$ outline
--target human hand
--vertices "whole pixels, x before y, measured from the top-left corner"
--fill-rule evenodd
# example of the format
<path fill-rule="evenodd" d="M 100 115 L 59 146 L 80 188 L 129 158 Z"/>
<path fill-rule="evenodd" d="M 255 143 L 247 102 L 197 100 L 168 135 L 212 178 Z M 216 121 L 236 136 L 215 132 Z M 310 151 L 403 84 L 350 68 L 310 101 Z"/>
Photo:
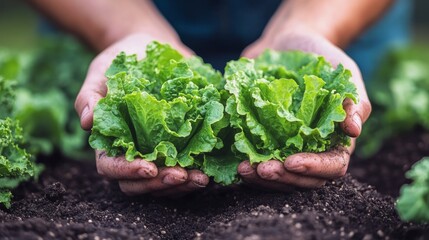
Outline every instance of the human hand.
<path fill-rule="evenodd" d="M 175 196 L 203 188 L 208 184 L 209 178 L 199 170 L 191 170 L 187 171 L 179 167 L 164 167 L 158 169 L 154 163 L 139 159 L 129 162 L 123 156 L 115 157 L 108 157 L 104 151 L 96 151 L 96 159 L 97 169 L 100 174 L 108 178 L 118 180 L 121 190 L 128 195 L 135 195 L 148 193 L 158 196 Z M 137 54 L 139 58 L 143 58 L 145 54 L 146 45 L 155 39 L 151 36 L 146 34 L 132 34 L 118 41 L 100 53 L 92 62 L 90 66 L 84 83 L 77 97 L 75 104 L 75 108 L 80 118 L 82 128 L 86 130 L 90 130 L 93 123 L 93 114 L 94 108 L 99 100 L 105 96 L 107 92 L 105 73 L 114 58 L 122 51 L 129 54 L 133 53 Z M 192 51 L 185 46 L 179 41 L 170 41 L 169 42 L 172 46 L 180 51 L 183 55 L 188 56 L 193 55 Z"/>
<path fill-rule="evenodd" d="M 284 163 L 276 160 L 272 160 L 253 166 L 247 161 L 241 163 L 238 168 L 238 172 L 245 182 L 266 188 L 282 191 L 289 191 L 295 187 L 311 188 L 320 187 L 328 180 L 339 178 L 345 174 L 347 170 L 350 158 L 350 154 L 354 151 L 354 138 L 352 144 L 349 148 L 341 146 L 324 153 L 303 153 L 295 154 L 286 158 Z M 323 55 L 334 67 L 341 63 L 352 72 L 354 82 L 357 88 L 360 100 L 358 104 L 354 104 L 351 99 L 347 99 L 342 103 L 347 115 L 345 119 L 340 125 L 344 132 L 350 137 L 355 138 L 360 135 L 363 123 L 367 120 L 371 111 L 371 105 L 367 96 L 365 88 L 360 71 L 356 63 L 341 50 L 319 34 L 299 31 L 301 32 L 284 32 L 277 34 L 267 34 L 244 50 L 242 55 L 249 58 L 254 58 L 267 48 L 284 51 L 287 50 L 299 50 Z"/>
<path fill-rule="evenodd" d="M 118 180 L 121 191 L 130 196 L 149 193 L 154 196 L 168 196 L 177 197 L 185 194 L 194 191 L 204 188 L 209 182 L 209 178 L 199 170 L 186 170 L 180 167 L 164 167 L 158 168 L 153 162 L 149 162 L 142 159 L 136 159 L 131 162 L 127 161 L 124 156 L 114 157 L 107 156 L 105 152 L 97 150 L 96 153 L 96 164 L 98 173 L 110 179 Z"/>

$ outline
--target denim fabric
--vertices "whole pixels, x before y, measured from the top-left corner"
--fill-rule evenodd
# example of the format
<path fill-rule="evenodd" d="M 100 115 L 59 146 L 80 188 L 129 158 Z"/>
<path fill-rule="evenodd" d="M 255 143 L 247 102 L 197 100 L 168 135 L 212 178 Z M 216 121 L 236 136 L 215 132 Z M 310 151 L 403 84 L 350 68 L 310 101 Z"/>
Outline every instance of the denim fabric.
<path fill-rule="evenodd" d="M 155 4 L 165 17 L 177 31 L 184 43 L 216 68 L 220 69 L 224 67 L 226 61 L 238 58 L 242 50 L 260 36 L 265 26 L 281 2 L 277 0 L 262 1 L 257 0 L 154 0 Z M 409 41 L 410 32 L 411 10 L 412 0 L 397 0 L 379 21 L 354 41 L 346 51 L 359 65 L 365 80 L 369 79 L 381 57 L 392 47 L 405 44 Z"/>
<path fill-rule="evenodd" d="M 408 0 L 398 0 L 391 8 L 380 20 L 371 27 L 354 42 L 350 46 L 346 51 L 350 57 L 356 61 L 361 71 L 365 81 L 369 81 L 372 75 L 376 69 L 380 61 L 387 52 L 393 48 L 403 46 L 409 43 L 411 34 L 410 34 L 412 15 L 412 1 Z"/>

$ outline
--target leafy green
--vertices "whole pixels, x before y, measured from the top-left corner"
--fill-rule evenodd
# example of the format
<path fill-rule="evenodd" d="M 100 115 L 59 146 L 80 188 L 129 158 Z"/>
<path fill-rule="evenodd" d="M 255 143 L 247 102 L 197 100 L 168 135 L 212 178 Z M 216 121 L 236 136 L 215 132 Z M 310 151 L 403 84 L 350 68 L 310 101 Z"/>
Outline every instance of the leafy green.
<path fill-rule="evenodd" d="M 196 57 L 186 59 L 178 52 L 169 46 L 154 42 L 147 46 L 146 58 L 138 62 L 136 55 L 127 56 L 123 53 L 119 54 L 106 73 L 108 90 L 107 96 L 99 101 L 94 111 L 94 122 L 90 139 L 90 144 L 93 148 L 105 150 L 109 156 L 125 154 L 127 160 L 131 161 L 138 157 L 150 161 L 154 161 L 160 166 L 174 166 L 179 165 L 183 167 L 213 170 L 206 173 L 217 181 L 223 183 L 229 183 L 235 178 L 237 163 L 225 165 L 223 161 L 207 154 L 223 147 L 223 142 L 219 136 L 229 123 L 224 111 L 225 94 L 222 89 L 223 83 L 222 76 L 208 65 L 204 64 L 200 58 Z M 221 164 L 225 171 L 214 171 Z"/>
<path fill-rule="evenodd" d="M 10 116 L 13 110 L 15 96 L 14 87 L 16 85 L 16 81 L 12 79 L 16 79 L 18 75 L 18 70 L 17 70 L 19 63 L 17 57 L 9 55 L 0 58 L 0 118 L 5 118 L 8 116 Z"/>
<path fill-rule="evenodd" d="M 38 174 L 38 168 L 30 158 L 30 155 L 23 149 L 21 147 L 23 143 L 22 131 L 17 122 L 9 118 L 4 119 L 0 119 L 0 203 L 4 204 L 9 209 L 12 195 L 10 191 L 14 188 L 21 182 L 25 181 Z"/>
<path fill-rule="evenodd" d="M 384 141 L 392 137 L 411 130 L 417 126 L 429 130 L 429 63 L 429 49 L 411 48 L 397 49 L 388 54 L 380 66 L 379 71 L 369 84 L 368 89 L 369 96 L 373 106 L 373 111 L 364 128 L 361 136 L 358 142 L 358 153 L 363 157 L 368 157 L 376 153 Z"/>
<path fill-rule="evenodd" d="M 15 56 L 3 57 L 0 61 L 0 147 L 0 203 L 9 209 L 12 196 L 11 190 L 16 187 L 20 183 L 38 175 L 42 167 L 36 165 L 29 154 L 22 148 L 23 144 L 23 131 L 16 120 L 9 118 L 9 117 L 13 111 L 13 104 L 15 97 L 15 91 L 14 86 L 16 86 L 16 79 L 19 66 Z"/>
<path fill-rule="evenodd" d="M 406 221 L 425 222 L 429 222 L 429 157 L 425 157 L 418 162 L 406 173 L 406 177 L 413 181 L 411 184 L 402 186 L 400 196 L 397 202 L 396 208 L 402 220 Z"/>
<path fill-rule="evenodd" d="M 49 39 L 45 40 L 37 52 L 30 55 L 29 60 L 22 72 L 16 93 L 16 100 L 14 103 L 14 114 L 19 121 L 24 130 L 25 138 L 30 146 L 29 150 L 35 154 L 41 153 L 47 155 L 51 154 L 56 150 L 68 157 L 76 159 L 85 158 L 90 158 L 87 149 L 87 138 L 88 134 L 81 129 L 80 122 L 74 109 L 74 101 L 85 77 L 88 66 L 93 56 L 78 43 L 70 38 L 61 37 L 59 38 Z"/>
<path fill-rule="evenodd" d="M 225 88 L 231 95 L 227 101 L 226 110 L 231 116 L 230 120 L 232 127 L 236 130 L 234 148 L 238 152 L 243 154 L 253 163 L 262 162 L 271 159 L 284 160 L 285 157 L 298 152 L 323 152 L 334 146 L 349 144 L 349 138 L 339 129 L 338 124 L 345 119 L 346 114 L 341 104 L 345 98 L 350 98 L 357 102 L 358 98 L 355 85 L 351 81 L 351 72 L 340 65 L 335 69 L 322 57 L 297 51 L 285 52 L 267 51 L 254 60 L 243 58 L 237 61 L 232 61 L 227 64 L 225 73 L 226 83 Z"/>

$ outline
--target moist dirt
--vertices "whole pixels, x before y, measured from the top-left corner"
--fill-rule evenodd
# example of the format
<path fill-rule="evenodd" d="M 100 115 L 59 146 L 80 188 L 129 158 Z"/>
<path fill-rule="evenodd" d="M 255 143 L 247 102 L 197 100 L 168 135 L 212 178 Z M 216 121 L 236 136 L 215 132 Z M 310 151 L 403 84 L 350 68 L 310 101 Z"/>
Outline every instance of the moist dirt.
<path fill-rule="evenodd" d="M 429 156 L 429 133 L 417 130 L 412 133 L 391 139 L 374 157 L 366 160 L 353 156 L 348 174 L 343 178 L 329 182 L 323 188 L 312 190 L 301 190 L 290 193 L 261 192 L 242 185 L 230 187 L 209 186 L 205 191 L 196 193 L 177 199 L 155 198 L 149 196 L 129 197 L 122 194 L 116 182 L 107 180 L 98 175 L 93 162 L 80 162 L 57 159 L 44 159 L 46 169 L 37 182 L 24 184 L 14 191 L 15 199 L 10 209 L 0 208 L 0 239 L 244 239 L 248 240 L 271 239 L 429 239 L 429 225 L 401 222 L 394 208 L 394 203 L 401 185 L 407 182 L 403 174 L 416 161 L 425 156 Z"/>

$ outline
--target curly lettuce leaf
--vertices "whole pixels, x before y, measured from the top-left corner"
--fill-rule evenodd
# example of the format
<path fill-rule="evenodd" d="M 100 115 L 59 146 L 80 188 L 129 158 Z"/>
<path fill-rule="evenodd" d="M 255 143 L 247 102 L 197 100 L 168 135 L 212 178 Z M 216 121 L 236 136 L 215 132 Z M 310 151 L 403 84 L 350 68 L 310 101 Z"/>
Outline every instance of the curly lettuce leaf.
<path fill-rule="evenodd" d="M 5 207 L 9 208 L 12 195 L 10 191 L 20 183 L 38 175 L 41 169 L 39 166 L 35 165 L 30 156 L 22 147 L 23 141 L 22 129 L 17 122 L 9 118 L 0 120 L 0 201 Z"/>
<path fill-rule="evenodd" d="M 126 159 L 130 161 L 139 158 L 154 162 L 161 166 L 177 166 L 202 169 L 203 162 L 211 161 L 203 159 L 205 154 L 223 147 L 223 142 L 218 135 L 229 123 L 225 114 L 223 101 L 224 101 L 223 79 L 220 73 L 212 69 L 210 65 L 204 64 L 200 58 L 196 57 L 185 59 L 179 52 L 167 45 L 154 42 L 147 46 L 146 57 L 139 62 L 135 55 L 128 56 L 123 53 L 119 54 L 106 73 L 108 90 L 106 97 L 100 100 L 94 111 L 94 123 L 89 141 L 92 148 L 105 150 L 110 157 L 125 154 Z M 235 173 L 231 176 L 232 168 L 236 173 L 236 167 L 228 165 L 229 169 L 211 174 L 221 183 L 235 177 Z M 228 173 L 228 177 L 223 176 Z"/>
<path fill-rule="evenodd" d="M 208 155 L 204 156 L 204 160 L 202 169 L 204 173 L 209 176 L 213 177 L 215 182 L 224 184 L 225 185 L 229 185 L 237 182 L 237 166 L 243 160 L 231 154 L 227 154 L 220 156 L 212 156 Z"/>
<path fill-rule="evenodd" d="M 18 57 L 10 54 L 1 57 L 0 60 L 0 118 L 4 119 L 12 114 L 14 104 L 15 94 L 14 88 L 16 84 L 16 79 L 18 75 L 19 69 L 19 62 Z"/>
<path fill-rule="evenodd" d="M 236 130 L 234 148 L 239 153 L 243 154 L 253 163 L 263 162 L 272 159 L 284 160 L 289 155 L 300 152 L 322 152 L 338 145 L 349 145 L 349 138 L 336 126 L 347 117 L 341 103 L 346 97 L 358 102 L 358 94 L 355 86 L 351 81 L 351 72 L 340 65 L 335 69 L 322 57 L 297 51 L 285 52 L 267 51 L 254 60 L 243 58 L 237 61 L 232 61 L 227 64 L 225 75 L 226 83 L 225 88 L 231 95 L 227 102 L 226 112 L 231 115 L 231 126 Z"/>

